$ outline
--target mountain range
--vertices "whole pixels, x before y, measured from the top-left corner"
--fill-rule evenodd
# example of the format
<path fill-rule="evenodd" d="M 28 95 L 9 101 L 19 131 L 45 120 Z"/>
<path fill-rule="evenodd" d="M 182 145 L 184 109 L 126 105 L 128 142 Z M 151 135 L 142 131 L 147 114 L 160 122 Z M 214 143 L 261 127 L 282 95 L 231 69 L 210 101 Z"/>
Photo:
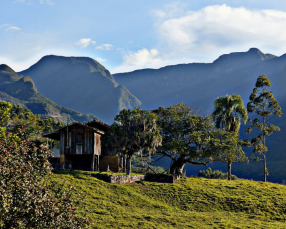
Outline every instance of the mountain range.
<path fill-rule="evenodd" d="M 124 108 L 131 108 L 138 106 L 148 110 L 183 102 L 189 105 L 199 108 L 202 112 L 209 113 L 213 110 L 213 102 L 217 97 L 235 93 L 241 95 L 246 105 L 249 100 L 249 96 L 254 88 L 257 77 L 262 74 L 266 74 L 272 83 L 271 90 L 284 111 L 286 110 L 286 91 L 284 87 L 286 80 L 286 54 L 279 56 L 265 54 L 256 48 L 252 48 L 245 52 L 236 52 L 223 55 L 211 63 L 194 63 L 169 66 L 158 69 L 143 69 L 130 72 L 111 75 L 109 71 L 97 61 L 87 57 L 79 57 L 45 56 L 29 68 L 17 74 L 11 69 L 0 69 L 0 98 L 17 103 L 21 103 L 29 108 L 35 113 L 53 114 L 55 108 L 48 110 L 51 104 L 59 110 L 64 106 L 85 114 L 89 113 L 110 124 L 117 113 Z M 276 133 L 267 140 L 269 151 L 267 155 L 269 172 L 270 170 L 269 181 L 282 182 L 286 169 L 286 150 L 284 144 L 286 140 L 286 114 L 279 118 L 273 119 L 273 123 L 281 127 L 281 131 Z M 233 165 L 233 171 L 235 175 L 260 180 L 262 176 L 263 165 L 259 162 L 248 165 Z M 203 167 L 187 165 L 187 175 L 195 175 Z M 226 171 L 226 164 L 214 163 L 210 167 Z M 252 137 L 244 134 L 247 125 L 241 125 L 240 137 L 243 139 Z M 10 71 L 8 81 L 4 76 L 2 71 Z M 45 106 L 34 101 L 45 100 Z M 169 165 L 168 161 L 160 161 L 161 165 Z M 246 149 L 247 153 L 251 153 L 251 149 Z"/>

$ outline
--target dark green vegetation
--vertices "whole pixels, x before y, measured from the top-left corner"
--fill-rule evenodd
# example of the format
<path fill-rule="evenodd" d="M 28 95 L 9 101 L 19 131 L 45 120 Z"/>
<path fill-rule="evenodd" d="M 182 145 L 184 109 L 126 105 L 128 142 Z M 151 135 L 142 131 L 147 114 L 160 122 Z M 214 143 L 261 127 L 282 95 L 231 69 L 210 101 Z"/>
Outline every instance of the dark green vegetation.
<path fill-rule="evenodd" d="M 137 173 L 143 174 L 146 173 L 152 173 L 161 174 L 165 172 L 165 170 L 160 166 L 153 166 L 148 163 L 151 161 L 151 160 L 141 156 L 143 155 L 136 155 L 138 156 L 133 156 L 131 161 L 132 165 L 132 172 Z"/>
<path fill-rule="evenodd" d="M 211 171 L 213 170 L 210 168 L 206 169 L 208 170 L 200 170 L 197 176 L 200 177 L 211 179 L 221 179 L 236 180 L 238 179 L 235 175 L 231 175 L 231 179 L 228 178 L 228 173 L 224 173 L 218 170 Z"/>
<path fill-rule="evenodd" d="M 38 92 L 33 80 L 27 76 L 23 76 L 25 77 L 19 75 L 9 67 L 3 64 L 0 67 L 0 95 L 1 101 L 7 101 L 13 104 L 21 105 L 22 107 L 30 109 L 34 114 L 39 114 L 43 117 L 46 115 L 54 117 L 58 120 L 66 121 L 70 122 L 74 121 L 87 122 L 98 118 L 91 114 L 84 115 L 74 110 L 59 105 L 42 95 Z"/>
<path fill-rule="evenodd" d="M 51 174 L 51 168 L 48 159 L 52 154 L 44 144 L 38 147 L 31 141 L 26 139 L 24 131 L 19 129 L 15 134 L 7 133 L 4 137 L 1 131 L 0 146 L 0 228 L 12 228 L 10 229 L 31 228 L 84 228 L 88 225 L 88 221 L 81 215 L 77 213 L 74 207 L 74 203 L 72 194 L 72 188 L 60 182 L 51 182 L 50 178 Z"/>
<path fill-rule="evenodd" d="M 96 61 L 90 58 L 84 57 L 72 57 L 50 56 L 45 56 L 38 62 L 26 70 L 18 74 L 31 76 L 32 77 L 40 93 L 59 104 L 79 111 L 85 114 L 90 113 L 94 114 L 102 120 L 106 122 L 112 122 L 113 119 L 119 111 L 125 108 L 129 109 L 142 104 L 135 96 L 130 93 L 126 87 L 117 83 L 107 69 L 106 69 Z"/>
<path fill-rule="evenodd" d="M 53 179 L 59 182 L 64 179 L 75 188 L 76 192 L 83 192 L 86 196 L 84 201 L 85 203 L 87 216 L 94 221 L 93 228 L 215 228 L 285 228 L 286 189 L 283 185 L 242 180 L 229 181 L 198 178 L 184 178 L 178 181 L 174 184 L 165 184 L 146 182 L 140 184 L 124 185 L 113 185 L 76 171 L 71 174 L 56 174 Z"/>
<path fill-rule="evenodd" d="M 42 117 L 38 115 L 33 114 L 28 108 L 23 108 L 19 105 L 14 105 L 10 104 L 10 110 L 8 118 L 3 126 L 7 126 L 7 130 L 11 132 L 15 132 L 18 128 L 25 129 L 25 138 L 39 143 L 46 142 L 46 139 L 41 136 L 45 134 L 51 133 L 65 125 L 62 121 L 58 121 L 53 117 L 47 117 L 49 116 Z M 7 102 L 3 101 L 4 102 L 0 102 L 0 111 L 3 118 L 3 106 Z"/>

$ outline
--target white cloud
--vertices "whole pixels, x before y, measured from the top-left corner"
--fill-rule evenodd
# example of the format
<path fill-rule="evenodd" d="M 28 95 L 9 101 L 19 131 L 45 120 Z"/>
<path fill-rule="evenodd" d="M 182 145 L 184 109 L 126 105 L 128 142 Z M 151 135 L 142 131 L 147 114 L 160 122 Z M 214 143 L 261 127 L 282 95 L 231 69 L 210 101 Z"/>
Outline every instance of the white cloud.
<path fill-rule="evenodd" d="M 256 47 L 262 49 L 262 51 L 272 50 L 286 50 L 286 32 L 285 28 L 286 20 L 286 12 L 274 10 L 251 10 L 243 7 L 235 8 L 223 4 L 219 5 L 208 6 L 197 11 L 189 11 L 179 15 L 168 15 L 168 11 L 158 13 L 154 13 L 157 18 L 155 25 L 160 37 L 160 45 L 165 48 L 161 52 L 167 53 L 174 57 L 186 58 L 199 60 L 203 59 L 209 61 L 224 53 L 239 51 L 246 51 L 251 47 Z M 162 19 L 163 16 L 167 19 Z M 210 57 L 207 60 L 206 56 Z"/>
<path fill-rule="evenodd" d="M 95 60 L 97 60 L 99 62 L 105 62 L 107 60 L 99 57 L 96 57 Z"/>
<path fill-rule="evenodd" d="M 286 12 L 275 10 L 257 10 L 247 9 L 243 7 L 230 7 L 225 4 L 208 6 L 196 11 L 185 11 L 184 7 L 181 3 L 177 2 L 167 6 L 163 9 L 151 11 L 155 17 L 154 25 L 158 41 L 157 48 L 149 50 L 144 48 L 136 52 L 123 53 L 123 61 L 120 67 L 113 68 L 112 73 L 128 71 L 143 68 L 156 68 L 172 64 L 199 62 L 211 62 L 223 54 L 234 52 L 246 51 L 253 47 L 259 48 L 263 52 L 278 55 L 284 54 L 286 49 L 286 32 L 285 28 L 286 22 Z"/>
<path fill-rule="evenodd" d="M 163 61 L 157 49 L 153 49 L 149 50 L 145 48 L 141 49 L 136 52 L 128 52 L 123 55 L 124 61 L 122 65 L 112 70 L 113 73 L 123 72 L 132 71 L 137 69 L 148 68 L 158 68 L 164 66 L 166 62 Z"/>
<path fill-rule="evenodd" d="M 51 5 L 51 6 L 55 4 L 52 0 L 40 0 L 41 5 L 42 4 L 46 4 Z"/>
<path fill-rule="evenodd" d="M 96 47 L 95 49 L 98 50 L 108 50 L 108 51 L 112 49 L 113 49 L 113 45 L 109 44 L 103 44 L 101 45 Z"/>
<path fill-rule="evenodd" d="M 93 44 L 97 43 L 95 41 L 91 41 L 93 40 L 89 38 L 83 38 L 81 39 L 77 42 L 74 44 L 83 48 L 85 48 L 91 44 L 92 43 Z"/>
<path fill-rule="evenodd" d="M 12 26 L 8 28 L 7 27 L 6 31 L 20 31 L 21 29 L 15 26 Z"/>

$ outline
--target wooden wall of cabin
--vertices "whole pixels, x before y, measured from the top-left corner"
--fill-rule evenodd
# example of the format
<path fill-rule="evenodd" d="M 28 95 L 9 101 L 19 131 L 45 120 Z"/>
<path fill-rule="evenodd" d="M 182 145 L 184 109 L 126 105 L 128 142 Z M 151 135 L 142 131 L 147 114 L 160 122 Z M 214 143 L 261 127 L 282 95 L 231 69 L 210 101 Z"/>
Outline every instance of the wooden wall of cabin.
<path fill-rule="evenodd" d="M 68 128 L 68 132 L 69 132 L 68 136 L 67 135 L 67 131 L 66 129 L 61 131 L 60 134 L 60 154 L 93 154 L 94 152 L 94 141 L 96 140 L 94 137 L 94 132 L 79 125 L 73 125 Z M 67 143 L 67 137 L 68 137 L 68 144 Z M 67 148 L 67 144 L 69 147 L 70 148 Z"/>

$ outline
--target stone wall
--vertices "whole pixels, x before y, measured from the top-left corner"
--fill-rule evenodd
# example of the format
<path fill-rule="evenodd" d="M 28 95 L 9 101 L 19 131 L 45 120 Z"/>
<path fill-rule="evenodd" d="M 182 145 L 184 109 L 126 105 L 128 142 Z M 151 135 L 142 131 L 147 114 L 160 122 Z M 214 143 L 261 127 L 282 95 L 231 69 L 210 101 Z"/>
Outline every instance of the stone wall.
<path fill-rule="evenodd" d="M 115 175 L 97 174 L 93 174 L 91 175 L 101 180 L 103 180 L 109 183 L 116 184 L 127 184 L 134 183 L 137 181 L 147 181 L 151 182 L 170 183 L 174 183 L 181 177 L 178 175 L 168 175 L 156 174 L 136 175 L 129 175 L 131 176 L 123 175 Z"/>

